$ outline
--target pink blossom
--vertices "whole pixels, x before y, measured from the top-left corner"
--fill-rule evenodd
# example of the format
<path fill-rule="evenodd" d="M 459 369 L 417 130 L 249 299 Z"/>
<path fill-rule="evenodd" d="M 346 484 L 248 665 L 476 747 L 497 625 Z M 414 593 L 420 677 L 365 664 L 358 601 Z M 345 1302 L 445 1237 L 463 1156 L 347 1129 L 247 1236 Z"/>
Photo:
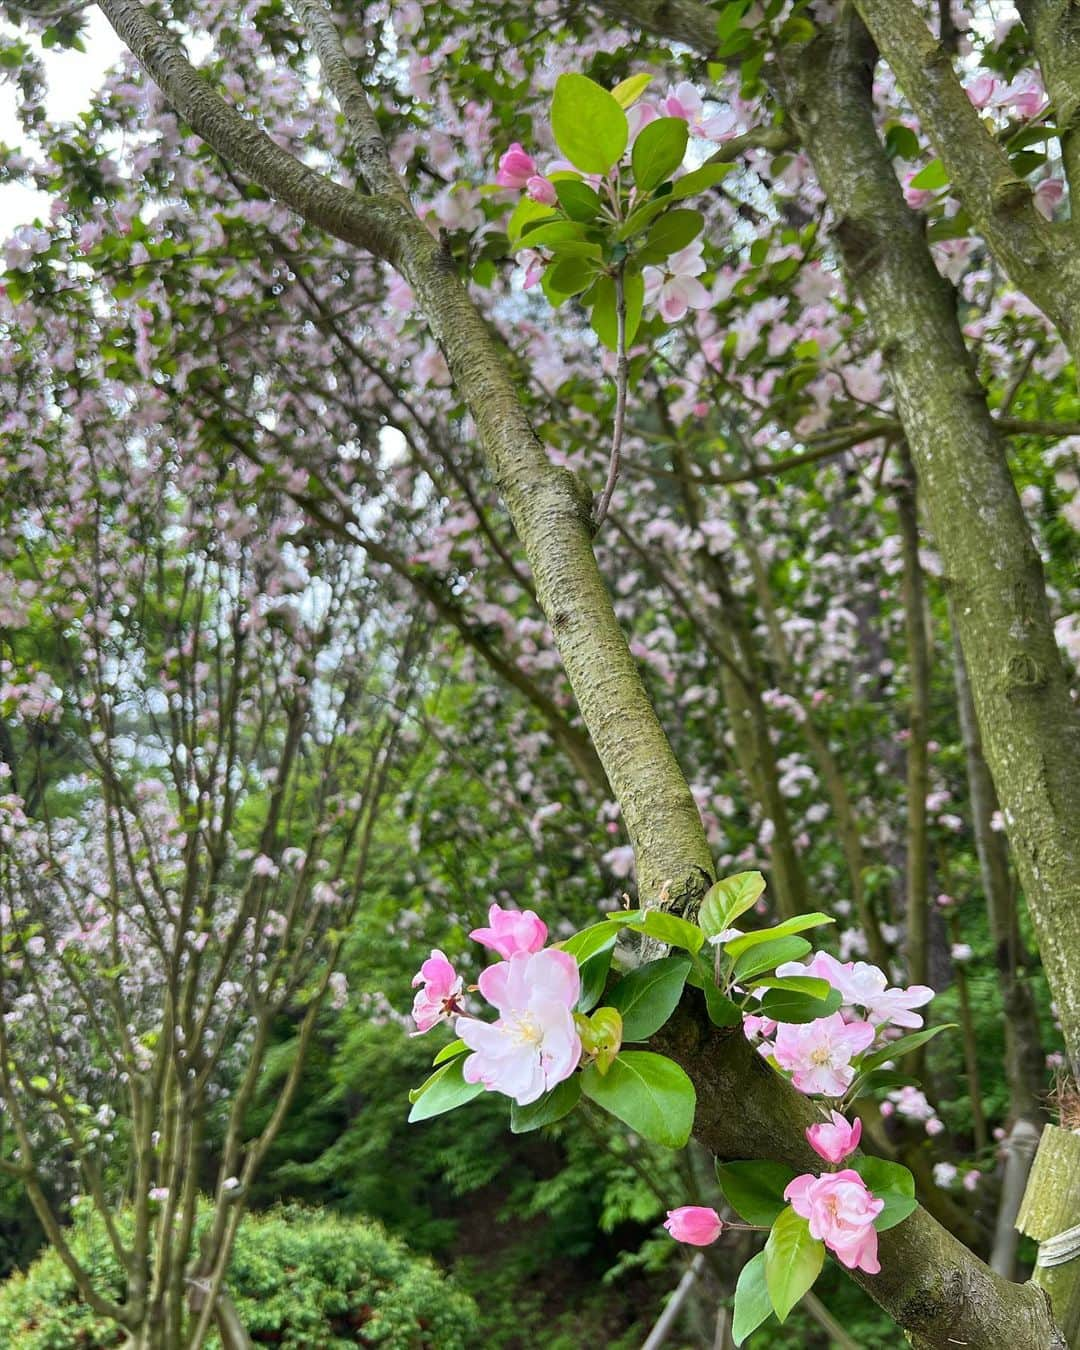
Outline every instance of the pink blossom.
<path fill-rule="evenodd" d="M 930 190 L 912 187 L 912 180 L 917 174 L 919 170 L 911 170 L 905 174 L 902 183 L 904 200 L 912 209 L 919 210 L 930 204 L 934 199 L 935 193 Z"/>
<path fill-rule="evenodd" d="M 884 1201 L 873 1196 L 857 1173 L 849 1169 L 819 1177 L 807 1174 L 795 1178 L 783 1193 L 797 1214 L 808 1220 L 811 1237 L 823 1241 L 847 1269 L 860 1269 L 869 1274 L 879 1273 L 877 1234 L 873 1226 L 874 1220 L 884 1207 Z"/>
<path fill-rule="evenodd" d="M 965 1190 L 972 1192 L 977 1189 L 981 1178 L 981 1174 L 977 1169 L 973 1169 L 966 1172 L 963 1177 L 962 1184 Z"/>
<path fill-rule="evenodd" d="M 755 1014 L 745 1014 L 743 1018 L 743 1033 L 749 1041 L 757 1037 L 766 1038 L 772 1036 L 778 1025 L 776 1021 L 768 1017 Z"/>
<path fill-rule="evenodd" d="M 457 1018 L 456 1031 L 474 1053 L 468 1056 L 462 1069 L 465 1080 L 508 1095 L 525 1106 L 573 1073 L 581 1056 L 581 1043 L 571 1015 L 580 991 L 580 979 L 575 959 L 563 951 L 548 949 L 536 953 L 517 952 L 508 960 L 487 968 L 479 978 L 479 990 L 501 1015 L 493 1024 L 466 1017 Z"/>
<path fill-rule="evenodd" d="M 691 83 L 684 81 L 674 86 L 669 86 L 667 95 L 663 102 L 664 111 L 667 116 L 684 120 L 691 123 L 702 114 L 703 104 L 702 97 Z"/>
<path fill-rule="evenodd" d="M 707 268 L 702 255 L 703 244 L 700 238 L 669 257 L 663 268 L 646 267 L 643 274 L 645 286 L 644 298 L 647 303 L 659 302 L 659 310 L 665 322 L 672 323 L 682 318 L 690 308 L 699 309 L 708 308 L 711 302 L 708 291 L 697 279 Z"/>
<path fill-rule="evenodd" d="M 1039 114 L 1046 102 L 1046 96 L 1040 80 L 1034 72 L 1024 70 L 1011 83 L 992 98 L 993 106 L 1014 112 L 1016 116 L 1025 121 L 1030 120 Z"/>
<path fill-rule="evenodd" d="M 928 1135 L 932 1137 L 941 1133 L 946 1129 L 944 1124 L 937 1116 L 933 1116 L 925 1122 L 925 1130 Z"/>
<path fill-rule="evenodd" d="M 463 981 L 442 951 L 433 948 L 429 959 L 425 961 L 412 981 L 412 987 L 423 986 L 415 996 L 412 1013 L 417 1029 L 412 1035 L 423 1034 L 442 1021 L 461 1011 L 459 1002 L 463 991 Z"/>
<path fill-rule="evenodd" d="M 992 101 L 1000 88 L 999 80 L 990 72 L 979 72 L 966 88 L 966 92 L 970 101 L 975 108 L 980 110 L 986 108 Z"/>
<path fill-rule="evenodd" d="M 846 975 L 847 990 L 844 994 L 845 1000 L 864 1008 L 871 1024 L 876 1026 L 888 1023 L 901 1027 L 918 1028 L 923 1025 L 923 1018 L 912 1010 L 929 1002 L 934 996 L 934 990 L 926 986 L 914 985 L 907 988 L 887 988 L 887 978 L 880 968 L 865 962 L 857 962 L 852 965 Z"/>
<path fill-rule="evenodd" d="M 525 249 L 516 254 L 516 260 L 525 270 L 523 288 L 528 289 L 537 284 L 543 272 L 546 262 L 545 256 L 535 249 Z"/>
<path fill-rule="evenodd" d="M 488 917 L 490 927 L 474 929 L 469 935 L 472 939 L 493 950 L 505 960 L 519 953 L 531 954 L 537 952 L 544 946 L 548 931 L 546 925 L 533 910 L 522 911 L 503 909 L 496 903 L 490 907 Z"/>
<path fill-rule="evenodd" d="M 1033 196 L 1033 203 L 1036 209 L 1048 220 L 1052 219 L 1056 207 L 1062 199 L 1064 192 L 1064 182 L 1058 178 L 1048 178 L 1043 180 L 1036 186 Z"/>
<path fill-rule="evenodd" d="M 500 186 L 518 189 L 526 188 L 529 179 L 537 174 L 537 167 L 533 158 L 525 152 L 520 143 L 514 142 L 500 158 L 495 182 Z"/>
<path fill-rule="evenodd" d="M 869 1046 L 875 1038 L 875 1029 L 867 1022 L 846 1023 L 839 1012 L 806 1024 L 780 1024 L 777 1031 L 773 1054 L 778 1064 L 793 1073 L 794 1086 L 804 1093 L 841 1097 L 853 1080 L 855 1072 L 849 1061 Z"/>
<path fill-rule="evenodd" d="M 657 119 L 660 115 L 654 105 L 647 101 L 640 100 L 625 112 L 629 128 L 629 139 L 631 143 L 645 126 Z"/>
<path fill-rule="evenodd" d="M 548 178 L 535 174 L 528 179 L 526 186 L 526 195 L 532 200 L 541 204 L 551 206 L 555 205 L 558 199 L 554 184 Z"/>
<path fill-rule="evenodd" d="M 723 1230 L 724 1224 L 714 1209 L 698 1206 L 683 1206 L 667 1212 L 667 1218 L 664 1227 L 676 1241 L 698 1246 L 710 1245 L 717 1240 Z"/>
<path fill-rule="evenodd" d="M 826 1161 L 835 1164 L 840 1162 L 857 1148 L 861 1137 L 862 1121 L 857 1117 L 852 1125 L 841 1113 L 832 1110 L 830 1122 L 819 1123 L 807 1128 L 806 1136 L 812 1148 Z"/>

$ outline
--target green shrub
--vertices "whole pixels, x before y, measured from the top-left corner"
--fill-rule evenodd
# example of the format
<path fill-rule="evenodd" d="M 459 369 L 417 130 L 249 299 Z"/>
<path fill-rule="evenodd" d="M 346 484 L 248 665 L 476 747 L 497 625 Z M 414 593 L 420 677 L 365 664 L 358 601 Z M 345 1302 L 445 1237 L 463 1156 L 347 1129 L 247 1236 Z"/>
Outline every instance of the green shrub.
<path fill-rule="evenodd" d="M 273 1345 L 281 1350 L 341 1350 L 362 1345 L 388 1350 L 463 1350 L 475 1341 L 478 1328 L 474 1303 L 425 1259 L 418 1257 L 372 1222 L 334 1216 L 321 1211 L 289 1207 L 247 1217 L 240 1228 L 229 1272 L 228 1290 L 255 1345 Z M 44 1251 L 27 1269 L 0 1286 L 0 1346 L 21 1350 L 110 1350 L 124 1341 L 114 1325 L 94 1316 L 79 1298 L 73 1279 L 53 1250 Z M 68 1237 L 78 1258 L 95 1273 L 97 1288 L 118 1297 L 122 1290 L 120 1272 L 96 1215 L 78 1221 Z M 212 1336 L 207 1347 L 219 1350 L 219 1341 Z"/>

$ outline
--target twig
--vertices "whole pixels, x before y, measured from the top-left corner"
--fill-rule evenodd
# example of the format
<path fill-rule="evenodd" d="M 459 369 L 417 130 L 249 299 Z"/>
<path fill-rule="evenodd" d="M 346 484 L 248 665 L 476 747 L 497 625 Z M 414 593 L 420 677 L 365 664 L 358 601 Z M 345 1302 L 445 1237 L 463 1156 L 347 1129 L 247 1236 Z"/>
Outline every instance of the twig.
<path fill-rule="evenodd" d="M 614 423 L 607 479 L 594 513 L 594 532 L 598 531 L 608 512 L 621 467 L 621 450 L 625 424 L 628 378 L 628 361 L 626 347 L 626 307 L 623 266 L 620 266 L 614 278 L 617 328 L 616 403 Z"/>

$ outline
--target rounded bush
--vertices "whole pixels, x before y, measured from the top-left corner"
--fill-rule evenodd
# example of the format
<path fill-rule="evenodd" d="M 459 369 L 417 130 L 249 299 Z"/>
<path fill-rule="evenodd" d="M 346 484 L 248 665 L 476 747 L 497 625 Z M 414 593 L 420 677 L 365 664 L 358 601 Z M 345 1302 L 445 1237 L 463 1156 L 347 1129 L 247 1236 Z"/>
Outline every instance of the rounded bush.
<path fill-rule="evenodd" d="M 418 1257 L 374 1223 L 296 1206 L 246 1216 L 238 1234 L 227 1282 L 228 1291 L 254 1344 L 289 1350 L 342 1350 L 358 1346 L 392 1350 L 465 1350 L 478 1336 L 477 1309 L 470 1298 L 452 1285 L 430 1261 Z M 28 1268 L 0 1285 L 0 1346 L 21 1350 L 112 1350 L 125 1339 L 113 1324 L 91 1313 L 79 1296 L 74 1281 L 55 1252 L 47 1248 Z M 68 1235 L 73 1252 L 95 1275 L 95 1287 L 115 1298 L 123 1294 L 120 1273 L 97 1215 L 80 1219 Z M 220 1350 L 220 1341 L 211 1335 L 208 1350 Z"/>

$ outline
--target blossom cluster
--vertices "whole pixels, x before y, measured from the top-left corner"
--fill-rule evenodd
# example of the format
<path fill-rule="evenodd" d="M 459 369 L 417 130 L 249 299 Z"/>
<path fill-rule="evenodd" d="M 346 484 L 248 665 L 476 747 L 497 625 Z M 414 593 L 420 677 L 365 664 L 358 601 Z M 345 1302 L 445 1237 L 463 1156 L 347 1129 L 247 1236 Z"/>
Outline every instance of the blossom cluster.
<path fill-rule="evenodd" d="M 811 1237 L 824 1243 L 844 1266 L 871 1274 L 879 1273 L 878 1237 L 874 1222 L 884 1209 L 884 1199 L 874 1196 L 857 1171 L 847 1168 L 835 1172 L 805 1173 L 794 1178 L 784 1189 L 783 1196 L 798 1216 L 807 1220 Z M 852 1123 L 834 1110 L 829 1119 L 806 1129 L 807 1140 L 818 1155 L 833 1165 L 841 1162 L 856 1150 L 861 1136 L 861 1120 Z M 684 1206 L 668 1212 L 665 1228 L 677 1241 L 698 1246 L 712 1245 L 729 1226 L 714 1209 L 698 1206 Z"/>
<path fill-rule="evenodd" d="M 545 945 L 548 928 L 533 911 L 505 910 L 495 903 L 489 910 L 489 926 L 472 930 L 470 937 L 504 958 L 481 972 L 476 989 L 499 1015 L 493 1023 L 471 1016 L 464 1007 L 464 982 L 443 952 L 434 949 L 412 981 L 418 989 L 412 1009 L 418 1036 L 443 1021 L 453 1020 L 457 1035 L 471 1051 L 462 1065 L 464 1081 L 513 1098 L 521 1106 L 530 1104 L 573 1073 L 581 1060 L 582 1044 L 572 1015 L 581 989 L 577 963 L 569 953 Z"/>
<path fill-rule="evenodd" d="M 844 1000 L 839 1011 L 809 1023 L 787 1024 L 753 1014 L 744 1017 L 744 1032 L 751 1038 L 761 1037 L 761 1052 L 791 1073 L 794 1087 L 807 1094 L 840 1098 L 852 1084 L 856 1071 L 853 1061 L 880 1037 L 887 1038 L 892 1028 L 918 1029 L 923 1025 L 922 1016 L 914 1010 L 931 1001 L 935 992 L 927 986 L 889 987 L 885 973 L 868 962 L 841 962 L 826 952 L 818 952 L 807 962 L 791 961 L 777 967 L 776 975 L 781 978 L 806 976 L 824 979 Z"/>

